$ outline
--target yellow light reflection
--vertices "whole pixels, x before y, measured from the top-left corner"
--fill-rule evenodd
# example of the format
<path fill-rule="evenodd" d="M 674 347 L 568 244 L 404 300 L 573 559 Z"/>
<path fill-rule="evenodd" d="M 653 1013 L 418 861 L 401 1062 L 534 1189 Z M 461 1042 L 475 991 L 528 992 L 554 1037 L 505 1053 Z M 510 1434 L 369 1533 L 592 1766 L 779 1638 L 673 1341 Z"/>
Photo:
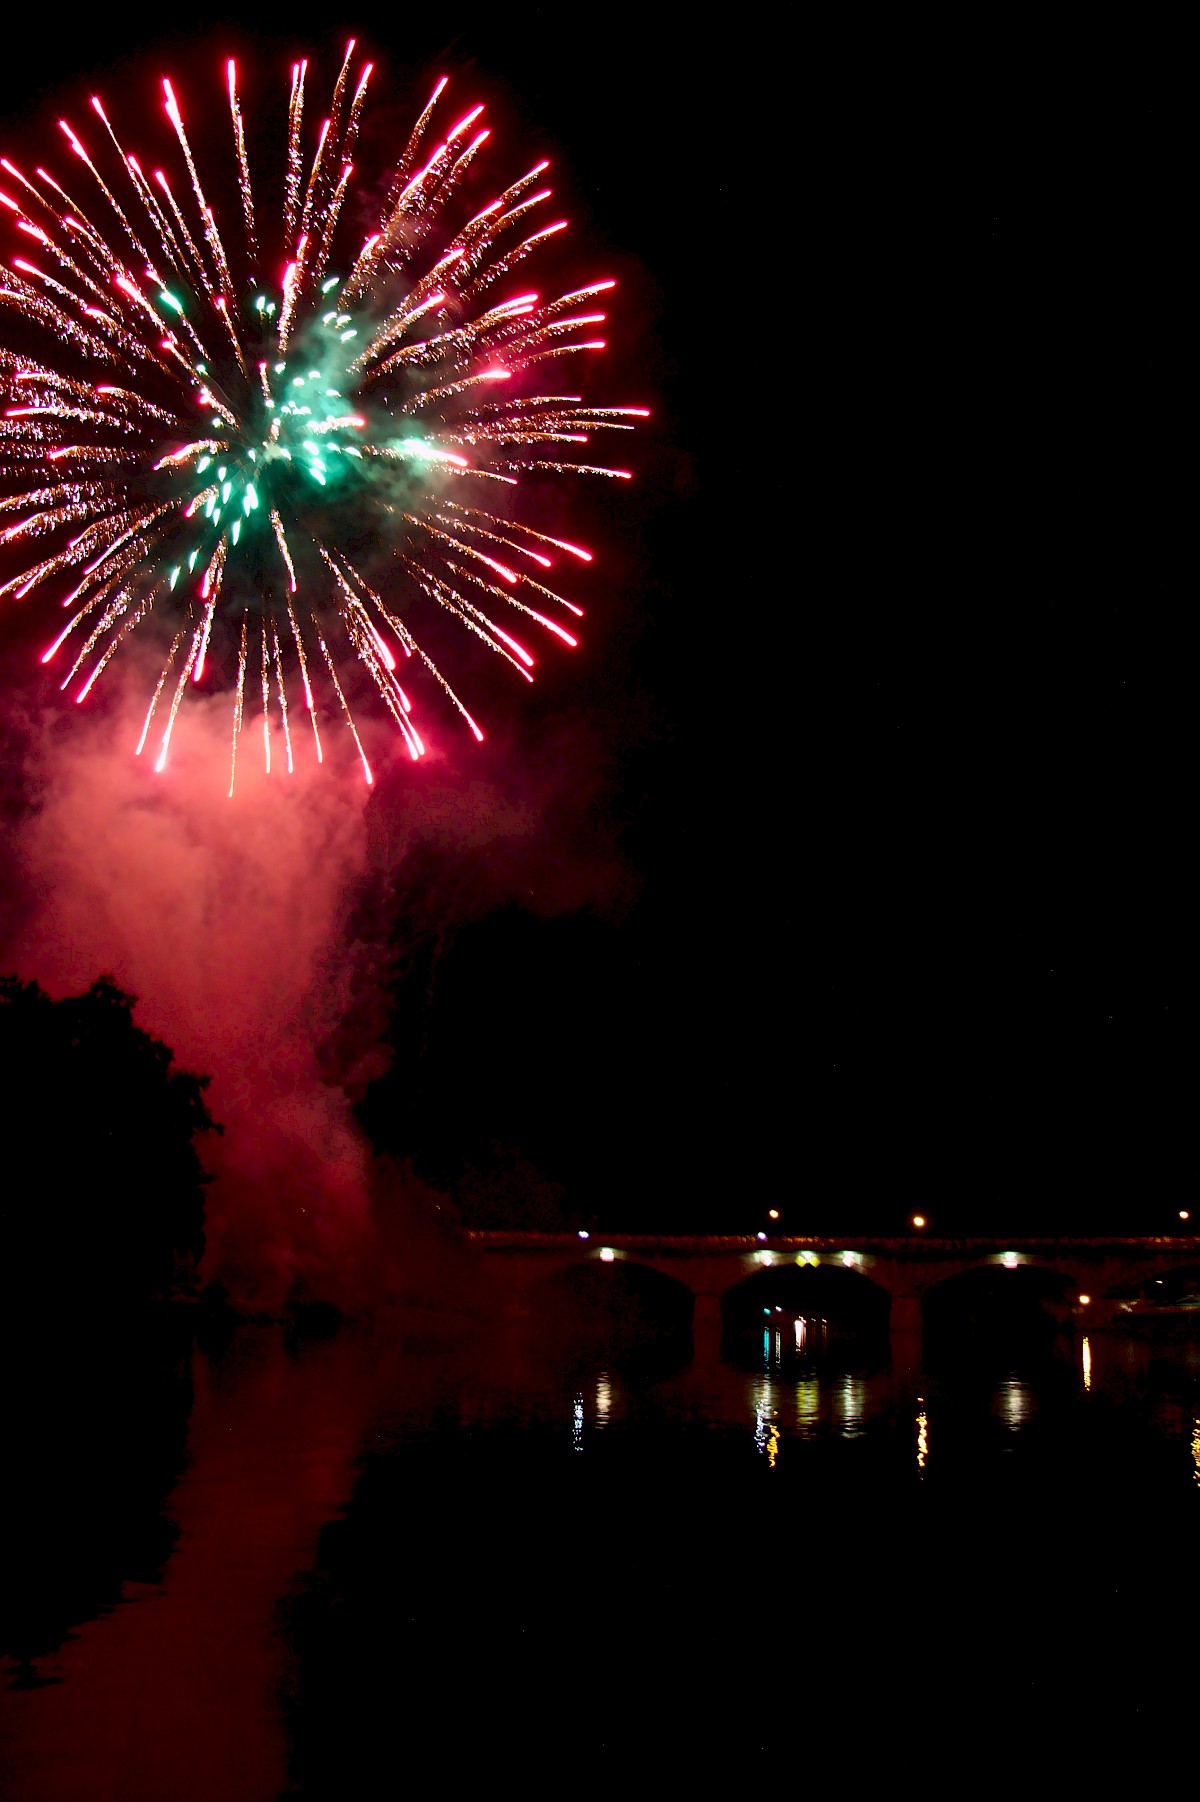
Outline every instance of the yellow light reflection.
<path fill-rule="evenodd" d="M 612 1403 L 612 1388 L 608 1372 L 600 1372 L 597 1377 L 595 1396 L 596 1425 L 600 1429 L 608 1424 Z"/>
<path fill-rule="evenodd" d="M 918 1472 L 923 1475 L 928 1458 L 928 1426 L 927 1417 L 922 1398 L 918 1397 L 918 1412 L 916 1418 L 916 1447 Z"/>
<path fill-rule="evenodd" d="M 1091 1350 L 1088 1336 L 1084 1335 L 1082 1339 L 1081 1353 L 1083 1382 L 1085 1391 L 1090 1391 L 1092 1384 L 1092 1367 Z"/>
<path fill-rule="evenodd" d="M 1194 1418 L 1191 1440 L 1191 1449 L 1194 1465 L 1194 1480 L 1200 1485 L 1200 1417 Z"/>
<path fill-rule="evenodd" d="M 795 1391 L 797 1420 L 798 1428 L 802 1436 L 811 1437 L 815 1431 L 818 1423 L 820 1403 L 820 1388 L 817 1378 L 807 1378 L 797 1383 Z"/>

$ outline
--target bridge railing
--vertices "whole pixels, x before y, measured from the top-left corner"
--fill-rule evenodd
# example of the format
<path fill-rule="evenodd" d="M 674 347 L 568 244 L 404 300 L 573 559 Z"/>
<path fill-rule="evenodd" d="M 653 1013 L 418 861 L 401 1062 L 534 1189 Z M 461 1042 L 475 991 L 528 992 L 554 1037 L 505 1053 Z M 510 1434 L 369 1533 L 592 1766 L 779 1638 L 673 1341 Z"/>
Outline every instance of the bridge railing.
<path fill-rule="evenodd" d="M 937 1237 L 916 1231 L 901 1235 L 700 1235 L 608 1233 L 538 1232 L 510 1230 L 467 1230 L 461 1237 L 481 1250 L 528 1249 L 566 1250 L 602 1247 L 659 1254 L 697 1252 L 753 1252 L 763 1248 L 782 1253 L 809 1250 L 832 1253 L 847 1249 L 888 1256 L 914 1253 L 924 1257 L 940 1252 L 965 1256 L 1014 1251 L 1036 1252 L 1086 1250 L 1118 1255 L 1123 1251 L 1189 1253 L 1200 1259 L 1200 1235 L 1117 1236 L 1113 1235 L 1027 1235 L 972 1237 Z"/>

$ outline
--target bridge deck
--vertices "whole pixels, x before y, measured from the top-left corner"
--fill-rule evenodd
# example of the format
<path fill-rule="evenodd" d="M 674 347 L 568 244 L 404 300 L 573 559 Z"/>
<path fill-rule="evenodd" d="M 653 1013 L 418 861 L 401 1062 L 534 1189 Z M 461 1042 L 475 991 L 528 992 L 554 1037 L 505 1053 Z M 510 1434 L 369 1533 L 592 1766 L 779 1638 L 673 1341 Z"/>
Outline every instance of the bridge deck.
<path fill-rule="evenodd" d="M 616 1249 L 657 1254 L 682 1253 L 753 1253 L 765 1248 L 782 1253 L 813 1250 L 834 1255 L 844 1249 L 886 1256 L 946 1254 L 971 1257 L 1011 1251 L 1037 1253 L 1090 1250 L 1119 1256 L 1121 1252 L 1187 1254 L 1200 1258 L 1200 1236 L 1040 1236 L 1017 1234 L 1004 1237 L 940 1237 L 917 1232 L 901 1235 L 766 1235 L 669 1235 L 595 1232 L 584 1238 L 580 1234 L 495 1230 L 468 1230 L 463 1237 L 481 1250 L 564 1250 L 608 1246 Z"/>

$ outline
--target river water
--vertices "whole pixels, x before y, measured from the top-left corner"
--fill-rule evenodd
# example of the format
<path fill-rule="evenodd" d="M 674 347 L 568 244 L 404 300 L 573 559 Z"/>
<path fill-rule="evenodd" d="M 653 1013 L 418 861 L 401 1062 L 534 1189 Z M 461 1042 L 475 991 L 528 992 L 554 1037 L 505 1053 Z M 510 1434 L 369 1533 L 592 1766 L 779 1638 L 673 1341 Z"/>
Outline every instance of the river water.
<path fill-rule="evenodd" d="M 484 1783 L 572 1797 L 618 1784 L 876 1782 L 949 1792 L 1028 1781 L 1166 1784 L 1192 1760 L 1200 1542 L 1200 1343 L 1177 1331 L 1107 1331 L 909 1361 L 883 1347 L 830 1346 L 813 1323 L 802 1346 L 769 1329 L 696 1355 L 687 1340 L 585 1350 L 523 1333 L 453 1335 L 408 1319 L 299 1340 L 278 1327 L 237 1328 L 218 1340 L 41 1355 L 7 1390 L 0 1643 L 0 1791 L 8 1802 L 232 1802 L 389 1796 L 434 1783 L 453 1796 Z"/>

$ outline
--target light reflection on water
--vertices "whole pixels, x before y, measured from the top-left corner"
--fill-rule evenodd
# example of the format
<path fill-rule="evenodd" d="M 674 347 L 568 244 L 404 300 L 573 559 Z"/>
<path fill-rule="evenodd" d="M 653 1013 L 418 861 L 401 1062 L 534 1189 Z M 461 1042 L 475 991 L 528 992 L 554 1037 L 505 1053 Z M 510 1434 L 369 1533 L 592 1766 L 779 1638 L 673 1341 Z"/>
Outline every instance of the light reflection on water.
<path fill-rule="evenodd" d="M 838 1399 L 842 1432 L 847 1437 L 853 1437 L 862 1431 L 866 1413 L 867 1396 L 865 1381 L 861 1374 L 847 1372 L 841 1379 Z"/>
<path fill-rule="evenodd" d="M 584 1452 L 590 1433 L 601 1433 L 609 1426 L 617 1393 L 614 1381 L 606 1369 L 597 1374 L 586 1390 L 577 1390 L 572 1399 L 570 1430 L 573 1450 L 578 1454 Z"/>
<path fill-rule="evenodd" d="M 419 1661 L 457 1609 L 485 1632 L 487 1669 L 545 1686 L 563 1653 L 552 1637 L 540 1664 L 536 1621 L 555 1618 L 565 1557 L 578 1558 L 575 1600 L 593 1658 L 607 1630 L 594 1614 L 611 1582 L 624 1659 L 667 1634 L 679 1657 L 693 1634 L 698 1671 L 728 1672 L 720 1571 L 774 1496 L 787 1506 L 761 1518 L 781 1553 L 796 1551 L 800 1531 L 851 1556 L 873 1544 L 879 1518 L 907 1519 L 921 1544 L 920 1574 L 952 1621 L 959 1559 L 988 1534 L 1007 1547 L 1023 1518 L 1076 1544 L 1074 1521 L 1112 1512 L 1123 1488 L 1162 1525 L 1155 1556 L 1171 1561 L 1173 1510 L 1188 1507 L 1181 1547 L 1200 1533 L 1200 1360 L 1196 1348 L 1093 1334 L 1006 1370 L 961 1364 L 930 1373 L 863 1360 L 790 1319 L 753 1342 L 749 1366 L 676 1347 L 651 1356 L 573 1364 L 516 1342 L 423 1349 L 351 1332 L 295 1353 L 272 1331 L 247 1334 L 221 1357 L 195 1352 L 186 1468 L 166 1502 L 177 1544 L 151 1582 L 130 1566 L 119 1605 L 77 1619 L 72 1637 L 32 1663 L 52 1687 L 1 1692 L 3 1756 L 32 1798 L 269 1802 L 284 1791 L 303 1799 L 308 1761 L 322 1759 L 287 1720 L 280 1697 L 299 1687 L 333 1736 L 343 1725 L 322 1649 L 355 1663 L 321 1604 L 322 1584 L 350 1598 L 355 1621 L 412 1621 Z M 911 1596 L 885 1561 L 871 1603 L 912 1633 Z M 1065 1568 L 1060 1606 L 1089 1607 L 1093 1574 L 1082 1551 L 1079 1576 Z M 667 1567 L 689 1573 L 667 1628 L 656 1613 Z M 1187 1562 L 1171 1566 L 1173 1606 L 1193 1606 Z M 815 1578 L 805 1593 L 817 1621 L 828 1599 Z M 567 1622 L 565 1647 L 579 1660 L 583 1627 Z M 418 1602 L 437 1571 L 450 1588 Z M 610 1572 L 594 1595 L 584 1578 L 597 1567 Z M 701 1624 L 685 1627 L 693 1587 Z M 89 1471 L 68 1476 L 85 1493 Z M 707 1706 L 733 1706 L 720 1689 Z M 292 1617 L 317 1625 L 279 1630 Z"/>
<path fill-rule="evenodd" d="M 813 1437 L 819 1423 L 821 1411 L 821 1384 L 819 1378 L 810 1375 L 798 1381 L 795 1386 L 796 1428 L 802 1438 Z"/>
<path fill-rule="evenodd" d="M 997 1385 L 993 1400 L 993 1408 L 1010 1431 L 1016 1431 L 1027 1425 L 1033 1416 L 1036 1404 L 1029 1384 L 1011 1375 Z"/>
<path fill-rule="evenodd" d="M 775 1416 L 774 1398 L 769 1383 L 761 1387 L 755 1402 L 754 1425 L 754 1443 L 757 1451 L 766 1457 L 768 1466 L 774 1468 L 778 1455 L 780 1434 L 777 1420 Z"/>
<path fill-rule="evenodd" d="M 753 1433 L 757 1449 L 770 1452 L 769 1462 L 773 1467 L 783 1442 L 792 1440 L 807 1441 L 823 1435 L 850 1440 L 861 1436 L 879 1399 L 879 1391 L 890 1386 L 888 1377 L 861 1371 L 836 1371 L 823 1374 L 810 1369 L 801 1375 L 774 1373 L 746 1380 L 747 1412 L 754 1422 Z"/>

